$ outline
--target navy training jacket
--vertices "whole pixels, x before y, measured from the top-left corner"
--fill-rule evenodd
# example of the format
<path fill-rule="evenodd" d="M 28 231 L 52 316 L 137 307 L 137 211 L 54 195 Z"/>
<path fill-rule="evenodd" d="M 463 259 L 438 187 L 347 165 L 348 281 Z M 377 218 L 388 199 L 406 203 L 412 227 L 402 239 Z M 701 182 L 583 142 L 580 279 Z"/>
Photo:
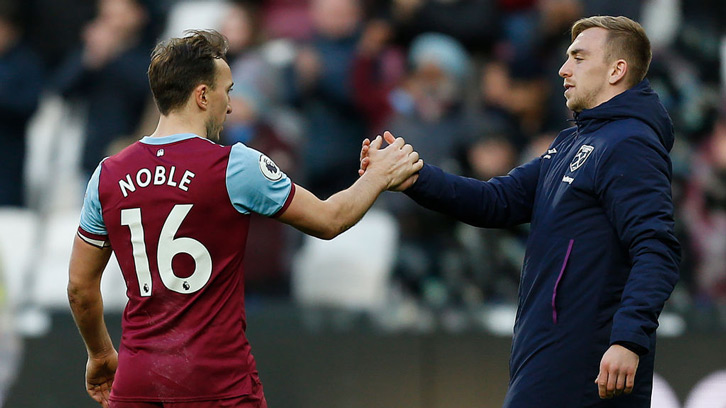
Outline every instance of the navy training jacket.
<path fill-rule="evenodd" d="M 658 316 L 677 282 L 680 247 L 674 235 L 670 151 L 674 142 L 672 121 L 645 79 L 633 88 L 592 109 L 582 111 L 576 118 L 576 126 L 561 132 L 544 155 L 511 171 L 508 175 L 483 181 L 447 174 L 434 166 L 424 165 L 417 182 L 405 193 L 421 205 L 479 227 L 504 227 L 530 222 L 531 228 L 522 273 L 510 364 L 510 382 L 504 406 L 510 408 L 629 407 L 650 408 Z M 613 343 L 626 343 L 641 355 L 633 393 L 606 400 L 599 400 L 595 381 L 602 355 Z"/>

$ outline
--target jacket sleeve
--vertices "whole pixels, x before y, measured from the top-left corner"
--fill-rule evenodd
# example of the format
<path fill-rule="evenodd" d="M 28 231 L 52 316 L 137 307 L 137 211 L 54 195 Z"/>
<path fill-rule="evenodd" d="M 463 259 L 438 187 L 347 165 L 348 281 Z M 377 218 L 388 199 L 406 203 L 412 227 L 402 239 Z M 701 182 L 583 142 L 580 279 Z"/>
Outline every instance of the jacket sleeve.
<path fill-rule="evenodd" d="M 484 181 L 448 174 L 435 166 L 424 165 L 415 184 L 404 192 L 419 204 L 427 208 L 453 217 L 465 223 L 480 227 L 507 227 L 529 222 L 531 218 L 534 198 L 539 176 L 541 158 L 538 158 L 514 169 L 507 176 L 495 177 L 488 181 Z"/>
<path fill-rule="evenodd" d="M 631 263 L 631 270 L 622 294 L 620 306 L 614 315 L 610 343 L 631 343 L 639 346 L 643 354 L 650 351 L 650 335 L 657 329 L 659 316 L 678 279 L 678 267 L 680 259 L 680 246 L 674 235 L 674 210 L 671 194 L 671 163 L 667 152 L 655 135 L 628 137 L 618 143 L 603 161 L 596 177 L 599 198 L 608 217 L 615 228 L 622 246 L 628 251 Z"/>

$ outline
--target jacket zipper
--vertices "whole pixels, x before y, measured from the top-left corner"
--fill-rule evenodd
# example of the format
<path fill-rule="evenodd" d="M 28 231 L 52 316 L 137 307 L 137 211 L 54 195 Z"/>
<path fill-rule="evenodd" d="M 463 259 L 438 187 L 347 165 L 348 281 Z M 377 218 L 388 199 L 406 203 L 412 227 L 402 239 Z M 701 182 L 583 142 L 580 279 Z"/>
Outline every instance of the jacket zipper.
<path fill-rule="evenodd" d="M 560 271 L 557 279 L 554 286 L 551 305 L 552 305 L 552 313 L 553 323 L 557 325 L 558 319 L 556 305 L 556 299 L 558 287 L 562 278 L 568 262 L 574 242 L 574 239 L 570 239 L 567 251 Z"/>

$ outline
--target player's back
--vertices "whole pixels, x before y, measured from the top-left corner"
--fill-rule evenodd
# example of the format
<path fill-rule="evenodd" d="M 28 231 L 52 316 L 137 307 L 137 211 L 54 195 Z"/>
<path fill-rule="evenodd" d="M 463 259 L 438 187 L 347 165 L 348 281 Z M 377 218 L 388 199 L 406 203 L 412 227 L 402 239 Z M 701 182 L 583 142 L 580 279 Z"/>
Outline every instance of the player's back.
<path fill-rule="evenodd" d="M 118 260 L 126 282 L 129 301 L 124 313 L 122 339 L 119 351 L 119 367 L 112 390 L 113 400 L 145 400 L 186 401 L 225 398 L 253 393 L 259 382 L 254 361 L 245 334 L 242 263 L 250 218 L 233 207 L 225 184 L 231 148 L 218 145 L 197 136 L 175 135 L 179 137 L 145 138 L 103 162 L 98 179 L 99 199 L 111 246 Z"/>

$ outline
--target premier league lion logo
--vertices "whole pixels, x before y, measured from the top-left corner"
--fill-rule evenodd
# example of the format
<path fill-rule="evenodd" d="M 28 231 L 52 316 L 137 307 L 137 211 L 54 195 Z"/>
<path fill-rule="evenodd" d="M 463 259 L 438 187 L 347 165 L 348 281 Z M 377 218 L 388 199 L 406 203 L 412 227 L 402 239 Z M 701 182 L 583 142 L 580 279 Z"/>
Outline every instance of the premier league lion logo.
<path fill-rule="evenodd" d="M 582 145 L 573 159 L 569 166 L 571 172 L 575 171 L 583 165 L 591 153 L 594 149 L 594 147 L 589 145 Z"/>
<path fill-rule="evenodd" d="M 282 177 L 283 173 L 275 163 L 268 157 L 263 154 L 260 157 L 259 162 L 259 166 L 262 173 L 266 178 L 272 181 L 277 181 Z"/>

